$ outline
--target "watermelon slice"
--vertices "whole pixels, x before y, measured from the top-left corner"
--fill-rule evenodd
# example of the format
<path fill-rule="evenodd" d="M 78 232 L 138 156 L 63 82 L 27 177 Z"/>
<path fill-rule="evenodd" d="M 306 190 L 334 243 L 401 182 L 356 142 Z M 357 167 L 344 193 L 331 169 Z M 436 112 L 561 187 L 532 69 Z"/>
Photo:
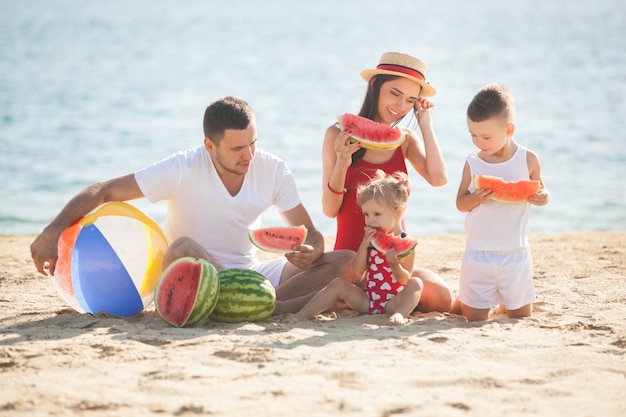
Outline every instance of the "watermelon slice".
<path fill-rule="evenodd" d="M 379 228 L 372 238 L 371 242 L 373 247 L 380 252 L 385 253 L 394 248 L 400 259 L 409 255 L 417 245 L 417 239 L 408 235 L 400 236 L 388 233 Z"/>
<path fill-rule="evenodd" d="M 533 180 L 505 181 L 500 177 L 484 175 L 473 175 L 473 182 L 475 187 L 492 191 L 492 200 L 508 204 L 519 204 L 527 202 L 529 198 L 537 194 L 541 187 L 539 181 Z"/>
<path fill-rule="evenodd" d="M 269 252 L 283 253 L 293 251 L 293 245 L 302 245 L 305 241 L 309 230 L 303 225 L 299 226 L 283 226 L 263 228 L 255 230 L 249 232 L 249 237 L 251 242 L 260 249 Z"/>
<path fill-rule="evenodd" d="M 350 133 L 352 142 L 360 142 L 364 148 L 376 150 L 389 150 L 397 148 L 406 140 L 407 132 L 375 122 L 369 119 L 348 113 L 346 113 L 338 118 L 341 131 L 346 131 Z"/>

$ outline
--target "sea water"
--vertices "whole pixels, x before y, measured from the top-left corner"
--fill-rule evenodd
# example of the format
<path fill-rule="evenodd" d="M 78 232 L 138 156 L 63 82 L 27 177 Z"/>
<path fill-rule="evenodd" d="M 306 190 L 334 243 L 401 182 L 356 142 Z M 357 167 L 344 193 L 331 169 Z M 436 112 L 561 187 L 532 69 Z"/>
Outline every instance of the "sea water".
<path fill-rule="evenodd" d="M 467 1 L 460 0 L 391 2 L 370 0 L 297 2 L 289 1 L 157 1 L 0 0 L 0 234 L 37 234 L 80 189 L 93 182 L 125 174 L 203 141 L 202 118 L 206 105 L 225 94 L 247 99 L 257 114 L 260 147 L 280 155 L 294 172 L 303 202 L 323 234 L 334 235 L 335 223 L 321 212 L 321 146 L 325 129 L 342 113 L 359 111 L 366 87 L 358 72 L 375 66 L 384 51 L 400 51 L 417 55 L 428 64 L 427 80 L 437 89 L 435 129 L 448 169 L 449 183 L 435 189 L 412 171 L 412 193 L 407 214 L 407 230 L 413 234 L 463 232 L 464 215 L 455 209 L 455 200 L 465 156 L 474 149 L 467 130 L 464 110 L 479 87 L 495 81 L 507 84 L 517 101 L 516 140 L 539 154 L 545 182 L 552 194 L 549 206 L 532 208 L 531 232 L 626 229 L 626 121 L 626 2 L 615 0 L 590 2 L 581 0 Z M 140 201 L 136 204 L 162 223 L 166 205 Z M 262 225 L 283 224 L 278 214 L 270 210 Z M 405 123 L 416 127 L 414 119 Z"/>

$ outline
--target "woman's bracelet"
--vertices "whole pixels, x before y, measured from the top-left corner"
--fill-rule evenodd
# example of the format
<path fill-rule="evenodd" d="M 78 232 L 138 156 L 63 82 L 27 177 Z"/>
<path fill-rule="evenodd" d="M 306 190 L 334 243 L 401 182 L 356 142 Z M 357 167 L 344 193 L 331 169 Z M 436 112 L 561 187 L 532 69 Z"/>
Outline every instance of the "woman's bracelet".
<path fill-rule="evenodd" d="M 329 181 L 327 184 L 328 189 L 334 194 L 338 195 L 342 195 L 346 193 L 348 191 L 344 188 L 341 192 L 336 191 L 331 187 Z"/>

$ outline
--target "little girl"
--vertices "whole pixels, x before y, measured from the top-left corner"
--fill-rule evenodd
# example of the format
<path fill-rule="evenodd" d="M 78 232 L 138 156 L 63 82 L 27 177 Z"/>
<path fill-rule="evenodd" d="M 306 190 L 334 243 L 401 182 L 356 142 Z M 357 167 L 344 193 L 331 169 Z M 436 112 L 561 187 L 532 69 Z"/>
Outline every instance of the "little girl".
<path fill-rule="evenodd" d="M 374 177 L 367 183 L 360 185 L 357 191 L 357 201 L 362 210 L 365 221 L 365 233 L 352 264 L 354 273 L 365 278 L 365 287 L 354 285 L 341 278 L 336 278 L 312 298 L 295 317 L 299 319 L 309 319 L 334 306 L 339 302 L 343 302 L 358 313 L 380 314 L 385 313 L 390 317 L 390 323 L 396 325 L 405 324 L 408 317 L 418 304 L 422 290 L 421 281 L 411 277 L 415 256 L 413 252 L 399 260 L 398 254 L 392 249 L 384 253 L 379 252 L 371 246 L 371 240 L 378 229 L 397 235 L 403 235 L 402 222 L 408 199 L 408 176 L 401 171 L 389 176 L 382 170 L 377 170 Z"/>

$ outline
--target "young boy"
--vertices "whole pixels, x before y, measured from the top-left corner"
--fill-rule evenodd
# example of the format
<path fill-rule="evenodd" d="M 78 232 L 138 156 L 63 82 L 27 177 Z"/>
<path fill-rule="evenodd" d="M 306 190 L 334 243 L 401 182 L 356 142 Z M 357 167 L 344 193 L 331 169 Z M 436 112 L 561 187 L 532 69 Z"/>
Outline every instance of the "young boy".
<path fill-rule="evenodd" d="M 528 238 L 528 224 L 530 205 L 543 206 L 549 202 L 549 193 L 543 182 L 539 158 L 535 153 L 519 144 L 513 139 L 515 109 L 514 100 L 507 88 L 499 84 L 490 84 L 480 89 L 469 105 L 467 111 L 467 121 L 472 140 L 478 150 L 471 153 L 466 159 L 456 201 L 457 208 L 462 212 L 467 212 L 465 223 L 467 239 L 461 269 L 459 295 L 450 312 L 463 314 L 468 321 L 487 320 L 491 307 L 503 303 L 509 318 L 531 317 L 532 313 L 532 304 L 535 300 L 531 256 Z M 472 179 L 474 175 L 488 175 L 500 177 L 505 181 L 536 180 L 540 182 L 540 191 L 522 204 L 506 204 L 492 200 L 492 191 L 485 189 L 475 189 Z"/>

